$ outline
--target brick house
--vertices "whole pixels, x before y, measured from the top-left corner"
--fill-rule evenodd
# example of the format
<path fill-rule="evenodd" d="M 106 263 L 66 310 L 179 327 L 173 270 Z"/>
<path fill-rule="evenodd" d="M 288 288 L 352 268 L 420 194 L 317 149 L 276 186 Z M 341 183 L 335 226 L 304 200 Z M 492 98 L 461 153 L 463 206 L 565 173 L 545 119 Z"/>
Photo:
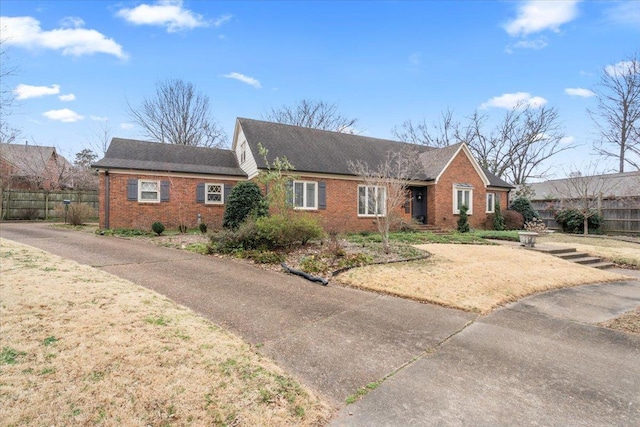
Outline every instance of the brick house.
<path fill-rule="evenodd" d="M 41 146 L 37 145 L 0 143 L 0 187 L 4 189 L 37 190 L 53 190 L 71 186 L 71 179 L 72 165 L 62 156 L 57 153 L 55 147 Z"/>
<path fill-rule="evenodd" d="M 114 138 L 103 158 L 94 165 L 100 172 L 100 226 L 104 228 L 149 228 L 152 222 L 159 221 L 172 228 L 181 223 L 193 228 L 199 220 L 217 229 L 221 224 L 226 199 L 233 185 L 239 181 L 255 179 L 267 166 L 259 151 L 259 145 L 267 149 L 269 159 L 286 157 L 295 168 L 291 186 L 294 209 L 318 216 L 326 229 L 338 231 L 356 231 L 375 230 L 375 209 L 385 209 L 369 202 L 375 195 L 384 190 L 365 186 L 359 177 L 349 171 L 349 161 L 362 161 L 374 167 L 386 158 L 388 152 L 412 148 L 424 169 L 411 179 L 407 201 L 399 212 L 404 221 L 414 221 L 445 229 L 455 229 L 460 207 L 465 203 L 469 208 L 469 221 L 472 227 L 483 228 L 496 200 L 505 208 L 511 185 L 481 168 L 464 142 L 441 149 L 393 141 L 241 118 L 237 118 L 231 150 L 172 145 Z"/>

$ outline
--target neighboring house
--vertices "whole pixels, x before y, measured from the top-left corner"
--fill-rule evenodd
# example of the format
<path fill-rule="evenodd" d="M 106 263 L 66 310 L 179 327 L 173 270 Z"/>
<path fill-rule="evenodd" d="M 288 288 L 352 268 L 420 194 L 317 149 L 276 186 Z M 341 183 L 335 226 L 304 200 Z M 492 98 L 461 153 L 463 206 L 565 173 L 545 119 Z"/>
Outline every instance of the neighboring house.
<path fill-rule="evenodd" d="M 634 233 L 640 233 L 640 171 L 606 174 L 587 176 L 576 176 L 560 179 L 556 179 L 527 185 L 527 192 L 531 194 L 530 199 L 534 208 L 538 211 L 549 228 L 559 228 L 554 219 L 554 212 L 566 208 L 581 208 L 585 206 L 591 209 L 599 211 L 604 220 L 604 227 L 607 232 Z"/>
<path fill-rule="evenodd" d="M 68 180 L 73 166 L 52 147 L 23 144 L 12 144 L 0 143 L 0 186 L 4 189 L 29 189 L 34 190 L 39 189 L 52 190 L 70 186 Z"/>
<path fill-rule="evenodd" d="M 417 151 L 422 168 L 411 181 L 407 201 L 399 213 L 406 222 L 413 220 L 435 227 L 451 229 L 456 227 L 460 207 L 465 203 L 469 208 L 469 221 L 472 227 L 483 228 L 497 200 L 504 209 L 511 186 L 480 167 L 464 143 L 442 148 L 435 148 L 361 136 L 240 118 L 236 122 L 231 150 L 171 145 L 114 138 L 103 158 L 92 166 L 100 171 L 100 226 L 106 228 L 149 228 L 152 222 L 161 221 L 171 228 L 181 223 L 193 226 L 200 220 L 215 227 L 221 224 L 226 200 L 233 185 L 239 181 L 255 179 L 267 166 L 259 151 L 260 145 L 267 149 L 269 160 L 286 157 L 295 168 L 291 173 L 294 209 L 318 216 L 326 229 L 337 231 L 355 231 L 376 230 L 375 219 L 377 206 L 369 201 L 379 189 L 362 185 L 362 180 L 350 171 L 349 161 L 363 161 L 373 168 L 385 160 L 390 151 L 397 152 L 408 148 Z"/>

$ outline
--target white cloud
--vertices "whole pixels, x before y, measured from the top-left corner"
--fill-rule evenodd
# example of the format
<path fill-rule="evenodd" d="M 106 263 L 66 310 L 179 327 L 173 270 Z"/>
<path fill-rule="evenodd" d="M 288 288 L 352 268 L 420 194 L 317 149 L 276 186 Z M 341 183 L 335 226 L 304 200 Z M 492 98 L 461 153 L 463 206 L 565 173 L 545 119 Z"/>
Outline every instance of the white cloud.
<path fill-rule="evenodd" d="M 560 139 L 560 143 L 565 144 L 570 144 L 574 142 L 575 142 L 575 137 L 571 136 L 566 136 Z"/>
<path fill-rule="evenodd" d="M 520 40 L 514 44 L 510 45 L 506 48 L 506 52 L 510 54 L 513 53 L 513 49 L 528 49 L 539 50 L 545 48 L 548 44 L 547 38 L 541 37 L 535 40 Z"/>
<path fill-rule="evenodd" d="M 165 27 L 169 33 L 193 29 L 199 27 L 207 26 L 208 22 L 204 21 L 202 16 L 184 8 L 182 0 L 160 0 L 153 4 L 143 4 L 131 9 L 126 8 L 120 9 L 117 13 L 118 16 L 135 25 L 152 25 Z"/>
<path fill-rule="evenodd" d="M 94 121 L 101 121 L 105 122 L 109 120 L 108 119 L 107 117 L 96 116 L 94 115 L 90 115 L 90 119 Z"/>
<path fill-rule="evenodd" d="M 566 94 L 572 96 L 582 97 L 586 98 L 590 97 L 595 96 L 594 92 L 588 89 L 582 88 L 566 88 L 565 91 Z"/>
<path fill-rule="evenodd" d="M 17 100 L 23 100 L 45 96 L 58 94 L 60 91 L 60 86 L 56 84 L 49 86 L 35 86 L 23 84 L 19 84 L 13 91 L 16 96 Z"/>
<path fill-rule="evenodd" d="M 128 123 L 121 123 L 120 126 L 121 129 L 125 130 L 129 130 L 135 127 L 133 126 L 135 125 Z"/>
<path fill-rule="evenodd" d="M 69 94 L 59 95 L 59 97 L 58 97 L 61 101 L 66 102 L 74 101 L 76 98 L 77 97 L 73 94 L 71 93 Z"/>
<path fill-rule="evenodd" d="M 481 104 L 480 108 L 485 109 L 491 107 L 510 109 L 517 107 L 519 105 L 526 105 L 535 108 L 541 107 L 547 103 L 547 100 L 541 97 L 533 96 L 526 92 L 518 92 L 514 93 L 506 93 L 500 96 L 494 97 L 486 102 Z"/>
<path fill-rule="evenodd" d="M 64 28 L 80 28 L 84 26 L 85 22 L 81 18 L 77 17 L 65 17 L 60 21 L 60 25 Z"/>
<path fill-rule="evenodd" d="M 228 78 L 234 79 L 254 87 L 258 89 L 262 87 L 260 83 L 257 79 L 235 72 L 231 72 L 231 73 L 223 75 L 223 77 Z"/>
<path fill-rule="evenodd" d="M 32 17 L 11 17 L 1 16 L 0 25 L 4 42 L 8 44 L 28 49 L 34 49 L 41 48 L 62 51 L 63 55 L 81 56 L 86 54 L 103 53 L 110 54 L 123 59 L 128 58 L 121 46 L 112 39 L 106 37 L 98 31 L 82 28 L 61 28 L 48 31 L 43 31 L 40 26 L 40 22 Z M 76 24 L 81 22 L 75 20 Z"/>
<path fill-rule="evenodd" d="M 640 62 L 635 62 L 630 60 L 628 61 L 622 61 L 612 65 L 607 65 L 605 68 L 605 72 L 610 76 L 615 77 L 619 77 L 627 75 L 632 73 L 635 74 L 640 73 Z"/>
<path fill-rule="evenodd" d="M 215 27 L 219 27 L 228 22 L 233 18 L 233 15 L 229 14 L 224 14 L 226 15 L 223 15 L 219 18 L 213 22 L 213 24 Z"/>
<path fill-rule="evenodd" d="M 510 36 L 523 36 L 548 30 L 556 32 L 560 31 L 560 26 L 574 20 L 578 14 L 578 4 L 581 0 L 567 0 L 559 1 L 537 0 L 530 0 L 523 3 L 518 9 L 518 16 L 503 26 Z"/>
<path fill-rule="evenodd" d="M 616 23 L 623 24 L 640 25 L 640 2 L 636 1 L 624 1 L 615 3 L 615 6 L 605 12 L 606 16 L 612 21 Z"/>
<path fill-rule="evenodd" d="M 69 123 L 79 121 L 85 118 L 74 111 L 69 109 L 60 109 L 58 110 L 51 110 L 42 114 L 51 120 L 59 121 Z"/>

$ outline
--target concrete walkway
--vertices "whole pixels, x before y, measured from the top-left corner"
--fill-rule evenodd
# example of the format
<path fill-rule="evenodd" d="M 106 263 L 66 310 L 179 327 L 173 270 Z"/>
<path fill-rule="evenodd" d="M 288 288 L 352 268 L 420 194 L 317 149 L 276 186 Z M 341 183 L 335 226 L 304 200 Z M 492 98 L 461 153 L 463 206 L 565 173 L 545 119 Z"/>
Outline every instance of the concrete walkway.
<path fill-rule="evenodd" d="M 640 336 L 616 332 L 595 326 L 596 322 L 609 319 L 640 305 L 640 281 L 570 288 L 527 298 L 484 317 L 430 305 L 333 286 L 323 287 L 291 276 L 259 270 L 242 263 L 153 246 L 137 241 L 59 230 L 40 224 L 1 224 L 0 237 L 11 239 L 102 269 L 162 293 L 242 336 L 294 375 L 342 408 L 333 421 L 333 426 L 462 425 L 489 426 L 506 425 L 611 426 L 640 426 Z M 356 404 L 344 406 L 344 399 L 364 385 L 392 375 Z"/>

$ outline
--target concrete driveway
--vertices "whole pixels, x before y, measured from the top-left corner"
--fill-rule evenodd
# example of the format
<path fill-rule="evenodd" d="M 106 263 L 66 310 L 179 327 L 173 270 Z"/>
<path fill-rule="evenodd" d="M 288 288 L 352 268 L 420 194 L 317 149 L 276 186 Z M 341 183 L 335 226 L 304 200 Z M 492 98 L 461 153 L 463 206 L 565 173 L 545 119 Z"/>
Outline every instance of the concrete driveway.
<path fill-rule="evenodd" d="M 255 344 L 281 366 L 342 408 L 332 423 L 339 426 L 458 425 L 540 425 L 581 426 L 640 425 L 640 337 L 612 331 L 593 325 L 640 305 L 640 281 L 566 289 L 528 298 L 483 317 L 445 308 L 334 286 L 322 287 L 299 278 L 260 270 L 242 263 L 153 246 L 138 241 L 65 231 L 42 224 L 1 224 L 0 237 L 11 239 L 96 267 L 155 290 L 191 308 Z M 344 406 L 344 399 L 364 385 L 392 375 L 356 404 Z"/>

